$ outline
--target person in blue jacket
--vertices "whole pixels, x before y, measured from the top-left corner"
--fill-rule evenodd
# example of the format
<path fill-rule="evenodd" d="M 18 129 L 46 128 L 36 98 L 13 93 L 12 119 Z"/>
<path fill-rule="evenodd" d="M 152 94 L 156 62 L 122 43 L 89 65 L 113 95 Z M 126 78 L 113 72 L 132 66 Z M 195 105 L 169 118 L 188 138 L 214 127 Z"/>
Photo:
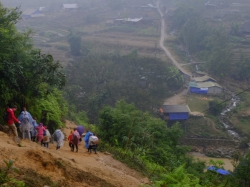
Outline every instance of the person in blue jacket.
<path fill-rule="evenodd" d="M 93 133 L 89 131 L 86 132 L 88 133 L 86 133 L 84 138 L 85 144 L 85 146 L 88 150 L 89 148 L 89 139 L 90 135 L 94 134 Z"/>

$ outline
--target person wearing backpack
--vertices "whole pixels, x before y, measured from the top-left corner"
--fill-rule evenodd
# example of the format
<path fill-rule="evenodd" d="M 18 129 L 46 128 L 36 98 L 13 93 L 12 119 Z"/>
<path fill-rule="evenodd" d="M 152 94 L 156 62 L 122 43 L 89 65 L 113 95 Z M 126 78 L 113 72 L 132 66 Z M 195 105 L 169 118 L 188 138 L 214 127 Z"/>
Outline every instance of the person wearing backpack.
<path fill-rule="evenodd" d="M 72 152 L 74 152 L 74 147 L 76 147 L 76 152 L 78 152 L 78 146 L 80 138 L 81 138 L 79 133 L 75 127 L 74 130 L 74 131 L 72 135 L 72 144 L 73 142 L 72 148 Z"/>
<path fill-rule="evenodd" d="M 21 122 L 20 126 L 19 127 L 20 130 L 22 134 L 22 139 L 29 138 L 27 139 L 31 140 L 31 134 L 33 130 L 33 127 L 32 122 L 34 121 L 31 115 L 27 110 L 26 107 L 23 107 L 23 111 L 21 113 L 18 118 Z"/>
<path fill-rule="evenodd" d="M 17 110 L 17 106 L 13 106 L 12 108 L 8 108 L 7 110 L 8 114 L 8 119 L 6 121 L 9 127 L 9 136 L 12 132 L 14 135 L 14 136 L 18 137 L 17 129 L 15 123 L 16 122 L 20 124 L 21 123 L 20 120 L 18 120 L 15 116 L 14 112 Z"/>
<path fill-rule="evenodd" d="M 44 135 L 43 136 L 44 132 L 45 130 L 46 132 L 46 130 L 43 125 L 43 123 L 40 123 L 38 127 L 36 127 L 37 131 L 37 137 L 38 143 L 39 141 L 42 145 L 42 142 Z"/>
<path fill-rule="evenodd" d="M 89 141 L 88 146 L 89 144 L 88 151 L 88 152 L 92 153 L 91 152 L 92 149 L 95 153 L 96 154 L 97 154 L 96 150 L 97 152 L 97 146 L 99 142 L 99 141 L 98 137 L 94 134 L 91 134 L 89 137 Z"/>
<path fill-rule="evenodd" d="M 72 142 L 73 131 L 71 129 L 70 133 L 69 137 L 68 135 L 69 146 L 71 149 L 72 152 L 73 150 L 73 140 Z"/>
<path fill-rule="evenodd" d="M 37 138 L 37 132 L 36 127 L 38 127 L 38 125 L 36 121 L 37 118 L 35 117 L 33 117 L 32 126 L 33 124 L 33 129 L 31 133 L 31 140 L 34 142 L 36 142 Z"/>
<path fill-rule="evenodd" d="M 56 150 L 60 149 L 60 146 L 61 148 L 64 144 L 64 133 L 62 131 L 62 127 L 61 127 L 55 131 L 52 136 L 53 137 L 52 139 L 55 144 L 56 142 Z"/>
<path fill-rule="evenodd" d="M 44 147 L 49 148 L 49 143 L 51 140 L 51 135 L 48 129 L 46 128 L 45 127 L 46 131 L 45 132 L 47 133 L 44 133 L 43 140 L 41 141 L 41 145 L 44 145 Z"/>

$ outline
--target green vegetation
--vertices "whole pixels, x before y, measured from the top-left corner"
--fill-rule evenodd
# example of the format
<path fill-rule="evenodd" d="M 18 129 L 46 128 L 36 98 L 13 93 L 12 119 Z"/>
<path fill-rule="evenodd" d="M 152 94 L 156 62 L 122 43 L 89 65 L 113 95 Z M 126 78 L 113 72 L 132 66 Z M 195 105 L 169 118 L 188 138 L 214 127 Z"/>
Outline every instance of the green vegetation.
<path fill-rule="evenodd" d="M 2 112 L 9 104 L 16 104 L 20 107 L 26 105 L 31 113 L 52 130 L 63 125 L 62 120 L 67 117 L 84 126 L 94 130 L 102 140 L 100 149 L 113 152 L 116 157 L 130 166 L 141 171 L 151 179 L 157 187 L 182 186 L 202 186 L 206 187 L 229 186 L 249 186 L 249 153 L 243 158 L 239 158 L 240 162 L 234 175 L 227 177 L 221 176 L 214 172 L 205 172 L 205 163 L 195 161 L 185 154 L 191 149 L 185 146 L 179 146 L 179 140 L 183 134 L 179 122 L 168 128 L 165 122 L 152 116 L 165 97 L 169 96 L 177 89 L 182 87 L 184 82 L 182 77 L 177 69 L 173 67 L 167 67 L 165 63 L 159 59 L 142 57 L 138 56 L 137 50 L 122 56 L 117 50 L 109 54 L 101 53 L 88 43 L 81 44 L 81 37 L 70 34 L 68 40 L 70 47 L 71 54 L 80 57 L 70 63 L 67 68 L 68 83 L 65 88 L 64 92 L 60 91 L 66 85 L 66 79 L 59 63 L 54 61 L 52 55 L 42 54 L 40 50 L 35 50 L 31 44 L 30 37 L 30 31 L 24 32 L 17 32 L 15 25 L 21 15 L 18 9 L 8 9 L 0 5 L 0 32 L 2 45 L 0 55 L 1 62 L 0 69 L 1 77 L 0 82 L 1 88 L 0 95 Z M 175 11 L 174 24 L 180 31 L 180 37 L 172 42 L 183 42 L 193 54 L 208 62 L 204 68 L 221 78 L 228 76 L 231 69 L 231 40 L 223 26 L 213 29 L 204 21 L 201 15 L 203 2 L 192 0 Z M 222 108 L 215 107 L 218 101 L 203 100 L 198 104 L 196 99 L 189 104 L 193 110 L 202 111 L 210 106 L 212 115 L 208 115 L 206 120 L 199 118 L 190 122 L 187 126 L 187 132 L 196 132 L 196 136 L 211 137 L 211 135 L 222 137 L 226 135 L 218 129 L 217 121 L 212 121 Z M 10 184 L 14 186 L 35 186 L 34 179 L 22 177 L 22 181 L 16 180 L 17 176 L 9 174 L 13 168 L 13 161 L 6 162 L 7 168 L 0 169 L 0 184 Z M 237 71 L 241 72 L 240 80 L 249 78 L 248 71 L 248 59 L 242 55 Z M 110 29 L 125 32 L 133 32 L 137 30 L 133 27 L 118 26 Z M 86 22 L 96 22 L 101 18 L 96 15 L 90 14 L 84 18 Z M 238 26 L 232 24 L 231 28 L 234 41 L 238 35 Z M 122 1 L 109 0 L 113 8 L 121 6 Z M 140 30 L 141 34 L 150 34 L 155 32 L 154 28 Z M 66 170 L 65 164 L 58 159 L 55 164 L 60 168 Z M 247 127 L 248 115 L 239 120 Z M 57 34 L 49 31 L 43 34 L 50 38 Z M 246 101 L 238 110 L 243 110 L 247 108 L 249 103 Z M 68 49 L 58 44 L 57 49 L 68 51 Z M 38 174 L 33 171 L 27 174 L 37 178 Z M 46 179 L 51 186 L 62 186 Z M 213 166 L 223 167 L 221 163 L 212 162 Z M 81 172 L 77 170 L 77 176 L 81 176 Z M 58 37 L 50 41 L 59 41 Z M 89 121 L 97 124 L 88 125 Z M 196 4 L 195 8 L 189 7 Z M 48 47 L 52 45 L 43 44 Z"/>
<path fill-rule="evenodd" d="M 219 25 L 212 22 L 212 18 L 208 19 L 212 11 L 215 15 L 215 10 L 210 10 L 204 6 L 204 2 L 200 1 L 192 0 L 186 1 L 179 1 L 178 5 L 171 20 L 172 22 L 172 29 L 179 30 L 178 37 L 175 41 L 176 45 L 180 45 L 186 46 L 193 59 L 206 62 L 206 65 L 200 65 L 207 72 L 214 76 L 221 78 L 227 78 L 232 76 L 236 79 L 241 80 L 249 80 L 249 74 L 247 73 L 249 70 L 249 59 L 247 56 L 247 52 L 242 52 L 243 54 L 241 58 L 238 58 L 238 49 L 237 52 L 234 48 L 242 45 L 245 40 L 244 35 L 241 34 L 240 29 L 240 24 L 237 22 L 229 22 L 229 20 L 221 22 Z"/>
<path fill-rule="evenodd" d="M 2 186 L 19 187 L 25 187 L 25 183 L 21 181 L 16 180 L 13 176 L 10 176 L 14 174 L 12 173 L 17 173 L 18 175 L 19 171 L 16 167 L 13 166 L 14 162 L 11 160 L 8 161 L 10 162 L 4 161 L 6 166 L 5 168 L 0 168 L 0 185 Z"/>
<path fill-rule="evenodd" d="M 1 19 L 0 24 L 1 46 L 0 61 L 1 59 L 0 70 L 0 84 L 1 88 L 0 93 L 1 106 L 0 111 L 4 111 L 6 107 L 14 104 L 18 105 L 19 110 L 23 106 L 27 106 L 30 112 L 38 115 L 39 119 L 49 123 L 53 123 L 54 129 L 61 124 L 60 120 L 64 114 L 53 115 L 59 112 L 57 110 L 59 109 L 64 112 L 68 110 L 63 110 L 59 107 L 55 106 L 64 103 L 60 97 L 54 97 L 55 94 L 60 95 L 58 89 L 63 88 L 66 82 L 65 76 L 59 63 L 54 61 L 52 56 L 48 54 L 42 54 L 39 50 L 35 50 L 31 44 L 30 37 L 31 31 L 22 32 L 18 32 L 14 24 L 20 19 L 20 12 L 18 8 L 12 9 L 4 8 L 0 3 L 0 15 Z M 48 100 L 54 104 L 50 109 L 46 108 L 46 101 Z M 50 111 L 50 114 L 46 115 L 46 111 Z M 0 122 L 4 122 L 2 118 Z M 33 112 L 32 108 L 36 109 Z M 43 107 L 36 107 L 38 106 L 45 106 Z"/>
<path fill-rule="evenodd" d="M 214 116 L 218 116 L 225 107 L 225 103 L 221 104 L 220 101 L 216 100 L 212 100 L 214 101 L 209 101 L 209 109 L 210 113 L 214 115 Z"/>
<path fill-rule="evenodd" d="M 68 41 L 70 45 L 70 50 L 72 55 L 79 55 L 81 54 L 80 49 L 81 51 L 81 37 L 79 36 L 74 35 L 71 31 L 68 37 Z"/>
<path fill-rule="evenodd" d="M 165 63 L 158 59 L 152 58 L 140 58 L 135 50 L 131 53 L 123 56 L 118 53 L 112 54 L 91 54 L 87 55 L 77 62 L 72 62 L 68 68 L 67 66 L 67 70 L 68 83 L 65 90 L 68 102 L 74 104 L 77 110 L 82 110 L 86 111 L 88 116 L 92 122 L 96 122 L 98 112 L 102 107 L 104 105 L 109 105 L 114 106 L 116 101 L 123 99 L 130 103 L 134 103 L 136 107 L 144 111 L 154 112 L 154 107 L 158 107 L 161 106 L 163 99 L 167 96 L 171 95 L 173 91 L 182 86 L 184 82 L 182 77 L 177 69 L 173 67 L 167 67 Z"/>

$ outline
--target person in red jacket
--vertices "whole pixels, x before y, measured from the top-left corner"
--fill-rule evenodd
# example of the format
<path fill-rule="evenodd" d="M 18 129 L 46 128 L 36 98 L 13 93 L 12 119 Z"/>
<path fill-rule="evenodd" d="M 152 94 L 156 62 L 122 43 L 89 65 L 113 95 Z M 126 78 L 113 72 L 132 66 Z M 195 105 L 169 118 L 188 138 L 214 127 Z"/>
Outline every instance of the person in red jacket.
<path fill-rule="evenodd" d="M 13 133 L 17 138 L 18 136 L 17 129 L 15 125 L 15 121 L 16 122 L 20 124 L 21 122 L 16 118 L 14 113 L 17 109 L 17 106 L 13 106 L 12 108 L 8 108 L 7 110 L 8 114 L 8 118 L 7 123 L 9 126 L 9 134 Z"/>
<path fill-rule="evenodd" d="M 38 142 L 40 142 L 41 143 L 43 139 L 44 135 L 44 133 L 46 130 L 43 125 L 43 123 L 40 123 L 38 127 L 36 127 L 37 133 L 37 138 Z"/>
<path fill-rule="evenodd" d="M 69 146 L 71 149 L 72 152 L 73 150 L 73 140 L 72 142 L 73 131 L 71 130 L 69 137 L 68 135 Z"/>

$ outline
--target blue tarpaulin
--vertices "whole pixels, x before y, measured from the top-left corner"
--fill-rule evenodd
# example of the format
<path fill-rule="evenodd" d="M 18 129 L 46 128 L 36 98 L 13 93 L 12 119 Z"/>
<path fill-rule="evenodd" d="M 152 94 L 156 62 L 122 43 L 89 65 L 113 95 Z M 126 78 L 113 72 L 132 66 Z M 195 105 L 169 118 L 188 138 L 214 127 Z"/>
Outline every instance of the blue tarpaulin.
<path fill-rule="evenodd" d="M 227 175 L 232 174 L 228 171 L 220 168 L 218 168 L 214 166 L 210 166 L 206 168 L 208 169 L 206 170 L 215 171 L 215 172 L 220 174 L 223 175 Z"/>
<path fill-rule="evenodd" d="M 208 90 L 208 89 L 197 88 L 195 87 L 190 87 L 190 92 L 192 93 L 203 94 L 207 94 Z"/>
<path fill-rule="evenodd" d="M 169 115 L 169 119 L 172 120 L 185 120 L 189 118 L 189 113 L 188 112 L 186 113 L 182 112 L 184 113 L 170 113 Z"/>

